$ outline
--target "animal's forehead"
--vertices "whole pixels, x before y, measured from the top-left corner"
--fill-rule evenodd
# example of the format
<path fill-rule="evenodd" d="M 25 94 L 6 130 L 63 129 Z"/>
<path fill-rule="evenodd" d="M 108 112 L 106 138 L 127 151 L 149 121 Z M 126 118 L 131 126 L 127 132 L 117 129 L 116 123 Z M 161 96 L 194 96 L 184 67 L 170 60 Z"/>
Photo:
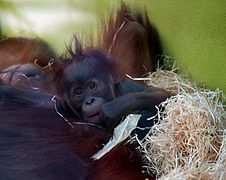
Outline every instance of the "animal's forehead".
<path fill-rule="evenodd" d="M 75 83 L 82 83 L 86 81 L 91 77 L 95 77 L 94 78 L 104 73 L 103 65 L 100 61 L 100 60 L 92 58 L 87 58 L 82 61 L 80 61 L 70 64 L 64 71 L 64 77 L 67 81 Z"/>

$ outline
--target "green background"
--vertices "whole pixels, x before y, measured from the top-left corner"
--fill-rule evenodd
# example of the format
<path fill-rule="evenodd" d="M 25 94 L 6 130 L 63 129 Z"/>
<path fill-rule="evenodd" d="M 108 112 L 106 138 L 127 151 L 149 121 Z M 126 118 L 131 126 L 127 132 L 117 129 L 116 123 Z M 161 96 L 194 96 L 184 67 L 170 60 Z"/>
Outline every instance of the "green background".
<path fill-rule="evenodd" d="M 192 80 L 208 88 L 213 89 L 220 88 L 226 92 L 226 0 L 143 0 L 131 1 L 127 0 L 126 2 L 133 7 L 146 9 L 152 21 L 156 26 L 159 31 L 164 48 L 165 54 L 173 57 L 177 62 L 179 70 L 190 75 Z M 97 32 L 99 27 L 97 20 L 99 16 L 105 16 L 109 13 L 110 9 L 114 9 L 120 5 L 120 0 L 64 0 L 59 1 L 51 0 L 39 0 L 7 1 L 5 0 L 0 2 L 0 14 L 3 34 L 18 36 L 38 36 L 43 38 L 60 54 L 64 51 L 66 42 L 68 43 L 73 33 L 82 34 L 92 31 Z M 34 16 L 29 18 L 29 12 L 34 12 L 42 14 L 40 22 L 45 24 L 45 16 L 50 15 L 53 11 L 58 13 L 55 19 L 53 14 L 52 21 L 46 23 L 46 29 L 38 30 L 38 26 L 36 27 L 33 22 L 38 17 Z M 73 19 L 71 13 L 78 13 L 78 17 Z M 17 23 L 11 23 L 10 18 L 14 18 Z M 58 18 L 62 15 L 64 19 Z M 55 25 L 50 23 L 55 21 Z"/>

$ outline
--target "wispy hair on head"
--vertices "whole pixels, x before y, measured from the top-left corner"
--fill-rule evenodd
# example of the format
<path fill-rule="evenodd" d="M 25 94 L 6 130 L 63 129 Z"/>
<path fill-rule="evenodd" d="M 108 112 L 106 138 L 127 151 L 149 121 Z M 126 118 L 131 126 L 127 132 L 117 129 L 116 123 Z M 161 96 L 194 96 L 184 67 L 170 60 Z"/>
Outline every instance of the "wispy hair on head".
<path fill-rule="evenodd" d="M 66 57 L 66 59 L 70 59 L 78 61 L 82 59 L 83 59 L 84 55 L 83 52 L 83 48 L 81 43 L 75 34 L 74 34 L 72 39 L 70 43 L 68 44 L 70 45 L 66 45 L 67 52 Z"/>

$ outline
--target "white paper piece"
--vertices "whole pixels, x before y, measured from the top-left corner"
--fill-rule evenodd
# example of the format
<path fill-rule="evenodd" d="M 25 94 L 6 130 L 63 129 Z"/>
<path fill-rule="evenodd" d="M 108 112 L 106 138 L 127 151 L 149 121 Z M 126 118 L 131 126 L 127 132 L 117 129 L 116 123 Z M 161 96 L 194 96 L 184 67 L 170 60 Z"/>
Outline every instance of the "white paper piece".
<path fill-rule="evenodd" d="M 137 126 L 139 120 L 141 116 L 142 115 L 134 114 L 129 114 L 124 121 L 117 126 L 114 130 L 113 136 L 110 140 L 104 147 L 103 149 L 102 149 L 94 155 L 91 157 L 95 160 L 97 160 L 104 156 L 107 153 L 112 149 L 118 144 L 127 138 L 131 133 Z"/>

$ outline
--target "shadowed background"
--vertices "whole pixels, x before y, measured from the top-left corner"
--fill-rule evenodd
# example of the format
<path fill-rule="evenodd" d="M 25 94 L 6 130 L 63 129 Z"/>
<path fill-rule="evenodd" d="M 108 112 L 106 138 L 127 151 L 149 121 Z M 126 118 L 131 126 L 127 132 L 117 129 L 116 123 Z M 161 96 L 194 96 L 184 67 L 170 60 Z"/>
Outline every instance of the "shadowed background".
<path fill-rule="evenodd" d="M 137 1 L 123 0 L 133 7 L 146 9 L 150 18 L 154 23 L 159 31 L 165 54 L 173 57 L 177 62 L 180 71 L 190 74 L 192 79 L 200 84 L 212 89 L 220 88 L 226 91 L 226 0 L 188 0 L 143 0 Z M 117 8 L 120 4 L 119 0 L 112 1 L 108 0 L 66 0 L 62 1 L 48 0 L 0 0 L 0 10 L 1 30 L 4 35 L 13 36 L 40 37 L 47 41 L 58 54 L 64 52 L 65 46 L 72 37 L 73 32 L 81 36 L 93 32 L 97 32 L 100 28 L 98 18 L 108 16 L 110 10 Z"/>

